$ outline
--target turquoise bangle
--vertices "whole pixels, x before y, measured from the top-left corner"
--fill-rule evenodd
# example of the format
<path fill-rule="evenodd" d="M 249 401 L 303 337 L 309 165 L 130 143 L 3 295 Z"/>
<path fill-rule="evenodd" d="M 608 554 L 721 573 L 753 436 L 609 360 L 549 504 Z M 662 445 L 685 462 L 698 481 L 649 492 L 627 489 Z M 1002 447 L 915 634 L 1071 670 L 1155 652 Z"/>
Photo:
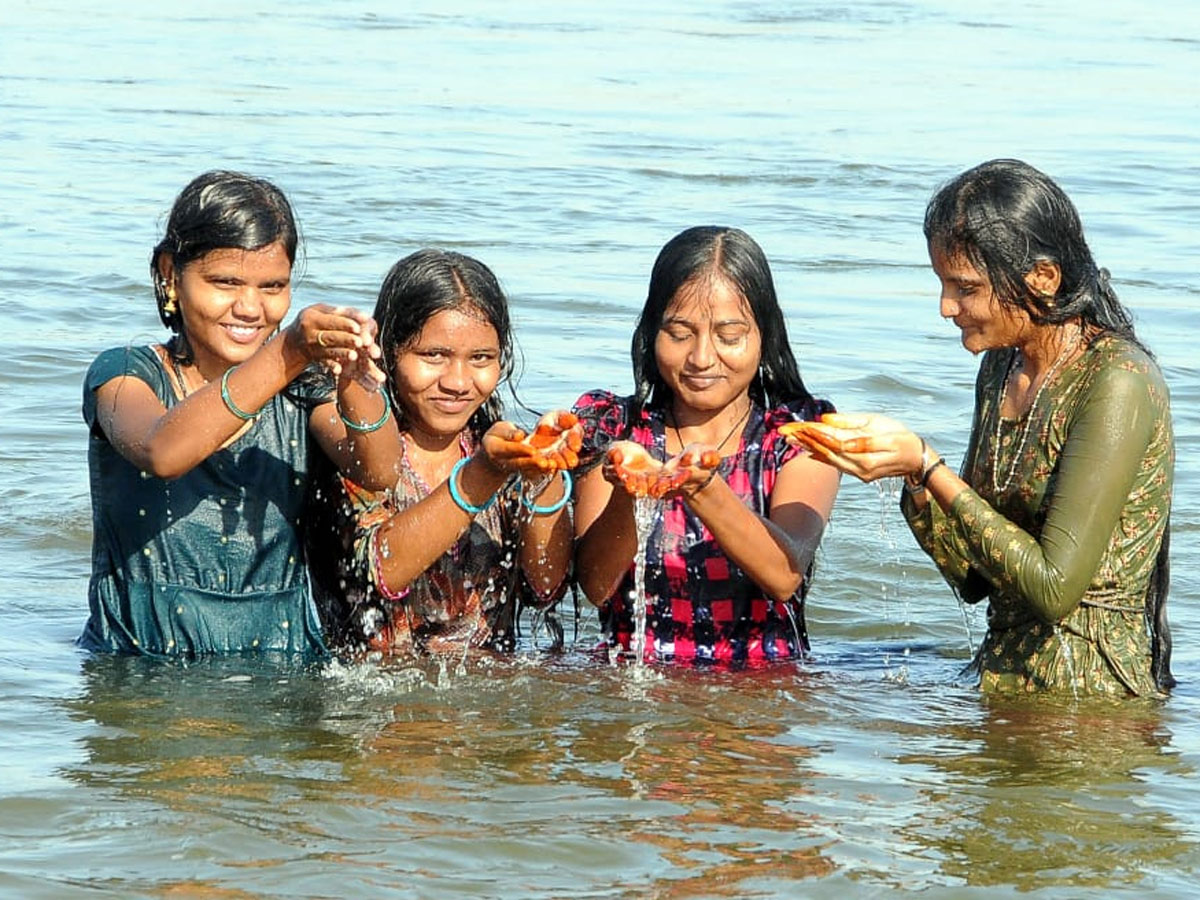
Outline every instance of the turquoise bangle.
<path fill-rule="evenodd" d="M 380 391 L 384 401 L 384 409 L 378 420 L 372 423 L 359 424 L 347 419 L 338 406 L 338 414 L 346 428 L 358 433 L 370 433 L 378 430 L 386 423 L 390 416 L 391 406 L 388 393 L 385 389 Z"/>
<path fill-rule="evenodd" d="M 563 478 L 563 495 L 559 500 L 547 506 L 538 506 L 522 493 L 521 499 L 524 506 L 535 514 L 540 515 L 548 515 L 559 511 L 570 501 L 573 484 L 572 476 L 568 470 L 561 470 Z"/>
<path fill-rule="evenodd" d="M 490 507 L 496 501 L 497 493 L 493 493 L 491 497 L 481 505 L 470 504 L 460 493 L 457 482 L 460 471 L 469 461 L 471 457 L 464 457 L 455 464 L 447 480 L 449 492 L 452 499 L 459 508 L 470 515 L 478 515 Z"/>
<path fill-rule="evenodd" d="M 222 399 L 228 411 L 236 417 L 244 421 L 254 420 L 257 416 L 257 413 L 249 413 L 244 411 L 234 403 L 229 392 L 228 384 L 228 380 L 233 370 L 238 367 L 236 366 L 226 370 L 222 376 L 220 384 L 220 390 Z"/>

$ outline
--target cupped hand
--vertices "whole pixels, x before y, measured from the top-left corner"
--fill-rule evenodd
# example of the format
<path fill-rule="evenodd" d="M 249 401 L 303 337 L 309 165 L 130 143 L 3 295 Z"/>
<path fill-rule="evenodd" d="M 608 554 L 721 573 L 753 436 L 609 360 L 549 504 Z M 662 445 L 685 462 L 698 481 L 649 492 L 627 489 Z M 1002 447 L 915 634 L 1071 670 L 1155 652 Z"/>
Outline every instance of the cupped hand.
<path fill-rule="evenodd" d="M 483 448 L 492 463 L 502 469 L 528 475 L 544 474 L 573 468 L 578 465 L 583 436 L 582 425 L 574 414 L 563 410 L 557 410 L 544 414 L 530 433 L 511 422 L 496 422 L 483 437 Z"/>
<path fill-rule="evenodd" d="M 608 450 L 603 470 L 604 477 L 612 483 L 621 485 L 631 495 L 663 499 L 678 493 L 688 494 L 707 484 L 720 461 L 719 453 L 714 449 L 699 444 L 689 445 L 679 454 L 664 463 L 654 459 L 644 447 L 630 440 L 614 443 Z"/>
<path fill-rule="evenodd" d="M 904 476 L 920 470 L 922 463 L 922 440 L 896 419 L 878 414 L 850 414 L 830 413 L 822 416 L 818 422 L 809 421 L 788 423 L 779 428 L 779 432 L 789 443 L 807 450 L 816 458 L 866 482 L 886 477 Z"/>
<path fill-rule="evenodd" d="M 291 345 L 313 362 L 321 363 L 342 381 L 355 380 L 367 390 L 377 390 L 387 379 L 377 363 L 383 353 L 376 342 L 377 326 L 373 318 L 361 311 L 350 307 L 316 304 L 303 309 L 289 328 L 288 335 Z"/>

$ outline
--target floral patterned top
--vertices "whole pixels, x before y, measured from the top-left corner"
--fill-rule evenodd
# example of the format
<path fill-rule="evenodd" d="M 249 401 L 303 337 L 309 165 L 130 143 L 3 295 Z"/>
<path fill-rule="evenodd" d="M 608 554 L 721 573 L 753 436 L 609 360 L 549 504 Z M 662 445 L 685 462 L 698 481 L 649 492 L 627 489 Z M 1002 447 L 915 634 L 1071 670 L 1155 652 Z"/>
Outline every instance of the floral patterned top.
<path fill-rule="evenodd" d="M 726 556 L 699 517 L 692 512 L 681 497 L 660 502 L 646 545 L 645 588 L 647 606 L 646 655 L 650 659 L 741 664 L 749 662 L 800 657 L 809 648 L 803 612 L 809 577 L 786 603 L 773 600 Z M 800 419 L 813 419 L 835 409 L 826 401 L 813 399 L 765 411 L 755 404 L 750 413 L 736 452 L 722 461 L 719 472 L 732 489 L 757 515 L 768 516 L 771 496 L 779 469 L 801 452 L 778 435 L 777 426 Z M 632 440 L 647 448 L 656 459 L 665 460 L 665 422 L 662 410 L 646 409 L 631 423 L 632 397 L 620 398 L 605 390 L 583 394 L 573 409 L 585 425 L 584 457 L 600 455 L 615 440 Z M 608 645 L 629 649 L 633 632 L 632 592 L 634 587 L 633 565 L 610 598 L 599 598 L 601 623 Z"/>
<path fill-rule="evenodd" d="M 1148 597 L 1170 512 L 1174 454 L 1168 392 L 1157 365 L 1141 348 L 1124 339 L 1102 335 L 1045 385 L 1044 396 L 1028 413 L 1034 420 L 1005 421 L 998 413 L 1002 394 L 1016 351 L 1009 349 L 986 353 L 977 379 L 975 416 L 962 476 L 972 489 L 961 492 L 945 513 L 932 501 L 920 513 L 907 495 L 901 502 L 913 534 L 960 596 L 969 603 L 989 598 L 988 630 L 974 661 L 985 690 L 1003 692 L 1054 690 L 1118 696 L 1156 694 L 1154 649 L 1170 648 L 1164 610 L 1147 610 Z"/>
<path fill-rule="evenodd" d="M 309 540 L 314 596 L 329 646 L 342 650 L 370 649 L 392 653 L 459 650 L 468 646 L 510 651 L 515 646 L 517 618 L 522 604 L 549 608 L 565 593 L 565 582 L 549 595 L 539 596 L 524 578 L 519 559 L 519 516 L 529 515 L 520 504 L 519 481 L 504 486 L 493 504 L 477 515 L 459 541 L 401 592 L 390 591 L 381 581 L 379 571 L 384 554 L 404 552 L 381 539 L 380 528 L 390 517 L 425 498 L 432 490 L 403 458 L 397 486 L 387 492 L 371 492 L 326 467 L 319 495 L 311 496 Z M 464 457 L 475 451 L 475 441 L 465 431 L 460 438 Z"/>

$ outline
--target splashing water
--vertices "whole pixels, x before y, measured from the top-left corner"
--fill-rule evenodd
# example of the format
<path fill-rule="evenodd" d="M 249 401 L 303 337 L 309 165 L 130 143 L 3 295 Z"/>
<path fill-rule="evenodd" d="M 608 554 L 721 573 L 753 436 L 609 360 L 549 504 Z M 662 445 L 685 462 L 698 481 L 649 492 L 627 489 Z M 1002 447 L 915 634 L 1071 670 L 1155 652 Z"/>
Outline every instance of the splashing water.
<path fill-rule="evenodd" d="M 1071 687 L 1073 697 L 1077 702 L 1079 698 L 1076 674 L 1074 667 L 1073 657 L 1069 643 L 1064 636 L 1062 628 L 1057 623 L 1054 627 L 1054 633 L 1057 638 L 1061 648 L 1064 661 L 1066 665 Z"/>
<path fill-rule="evenodd" d="M 647 542 L 662 504 L 654 498 L 639 496 L 634 500 L 634 519 L 636 539 L 636 550 L 634 558 L 634 585 L 630 598 L 633 609 L 633 633 L 631 641 L 631 648 L 635 668 L 639 669 L 644 666 L 646 635 L 647 604 L 645 589 L 645 571 Z"/>

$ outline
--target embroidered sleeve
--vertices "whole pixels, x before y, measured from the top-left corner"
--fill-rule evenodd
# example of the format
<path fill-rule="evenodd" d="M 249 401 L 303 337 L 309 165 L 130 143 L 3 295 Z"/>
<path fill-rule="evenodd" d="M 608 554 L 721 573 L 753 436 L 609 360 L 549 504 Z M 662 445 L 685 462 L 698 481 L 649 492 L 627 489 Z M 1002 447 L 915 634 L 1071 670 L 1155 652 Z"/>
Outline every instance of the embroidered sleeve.
<path fill-rule="evenodd" d="M 1033 536 L 1001 515 L 973 490 L 962 491 L 946 513 L 961 531 L 973 566 L 993 584 L 1024 598 L 1039 617 L 1048 622 L 1059 621 L 1078 605 L 1099 567 L 1129 497 L 1147 449 L 1159 423 L 1143 374 L 1113 366 L 1098 374 L 1075 417 L 1057 464 L 1041 535 Z"/>

